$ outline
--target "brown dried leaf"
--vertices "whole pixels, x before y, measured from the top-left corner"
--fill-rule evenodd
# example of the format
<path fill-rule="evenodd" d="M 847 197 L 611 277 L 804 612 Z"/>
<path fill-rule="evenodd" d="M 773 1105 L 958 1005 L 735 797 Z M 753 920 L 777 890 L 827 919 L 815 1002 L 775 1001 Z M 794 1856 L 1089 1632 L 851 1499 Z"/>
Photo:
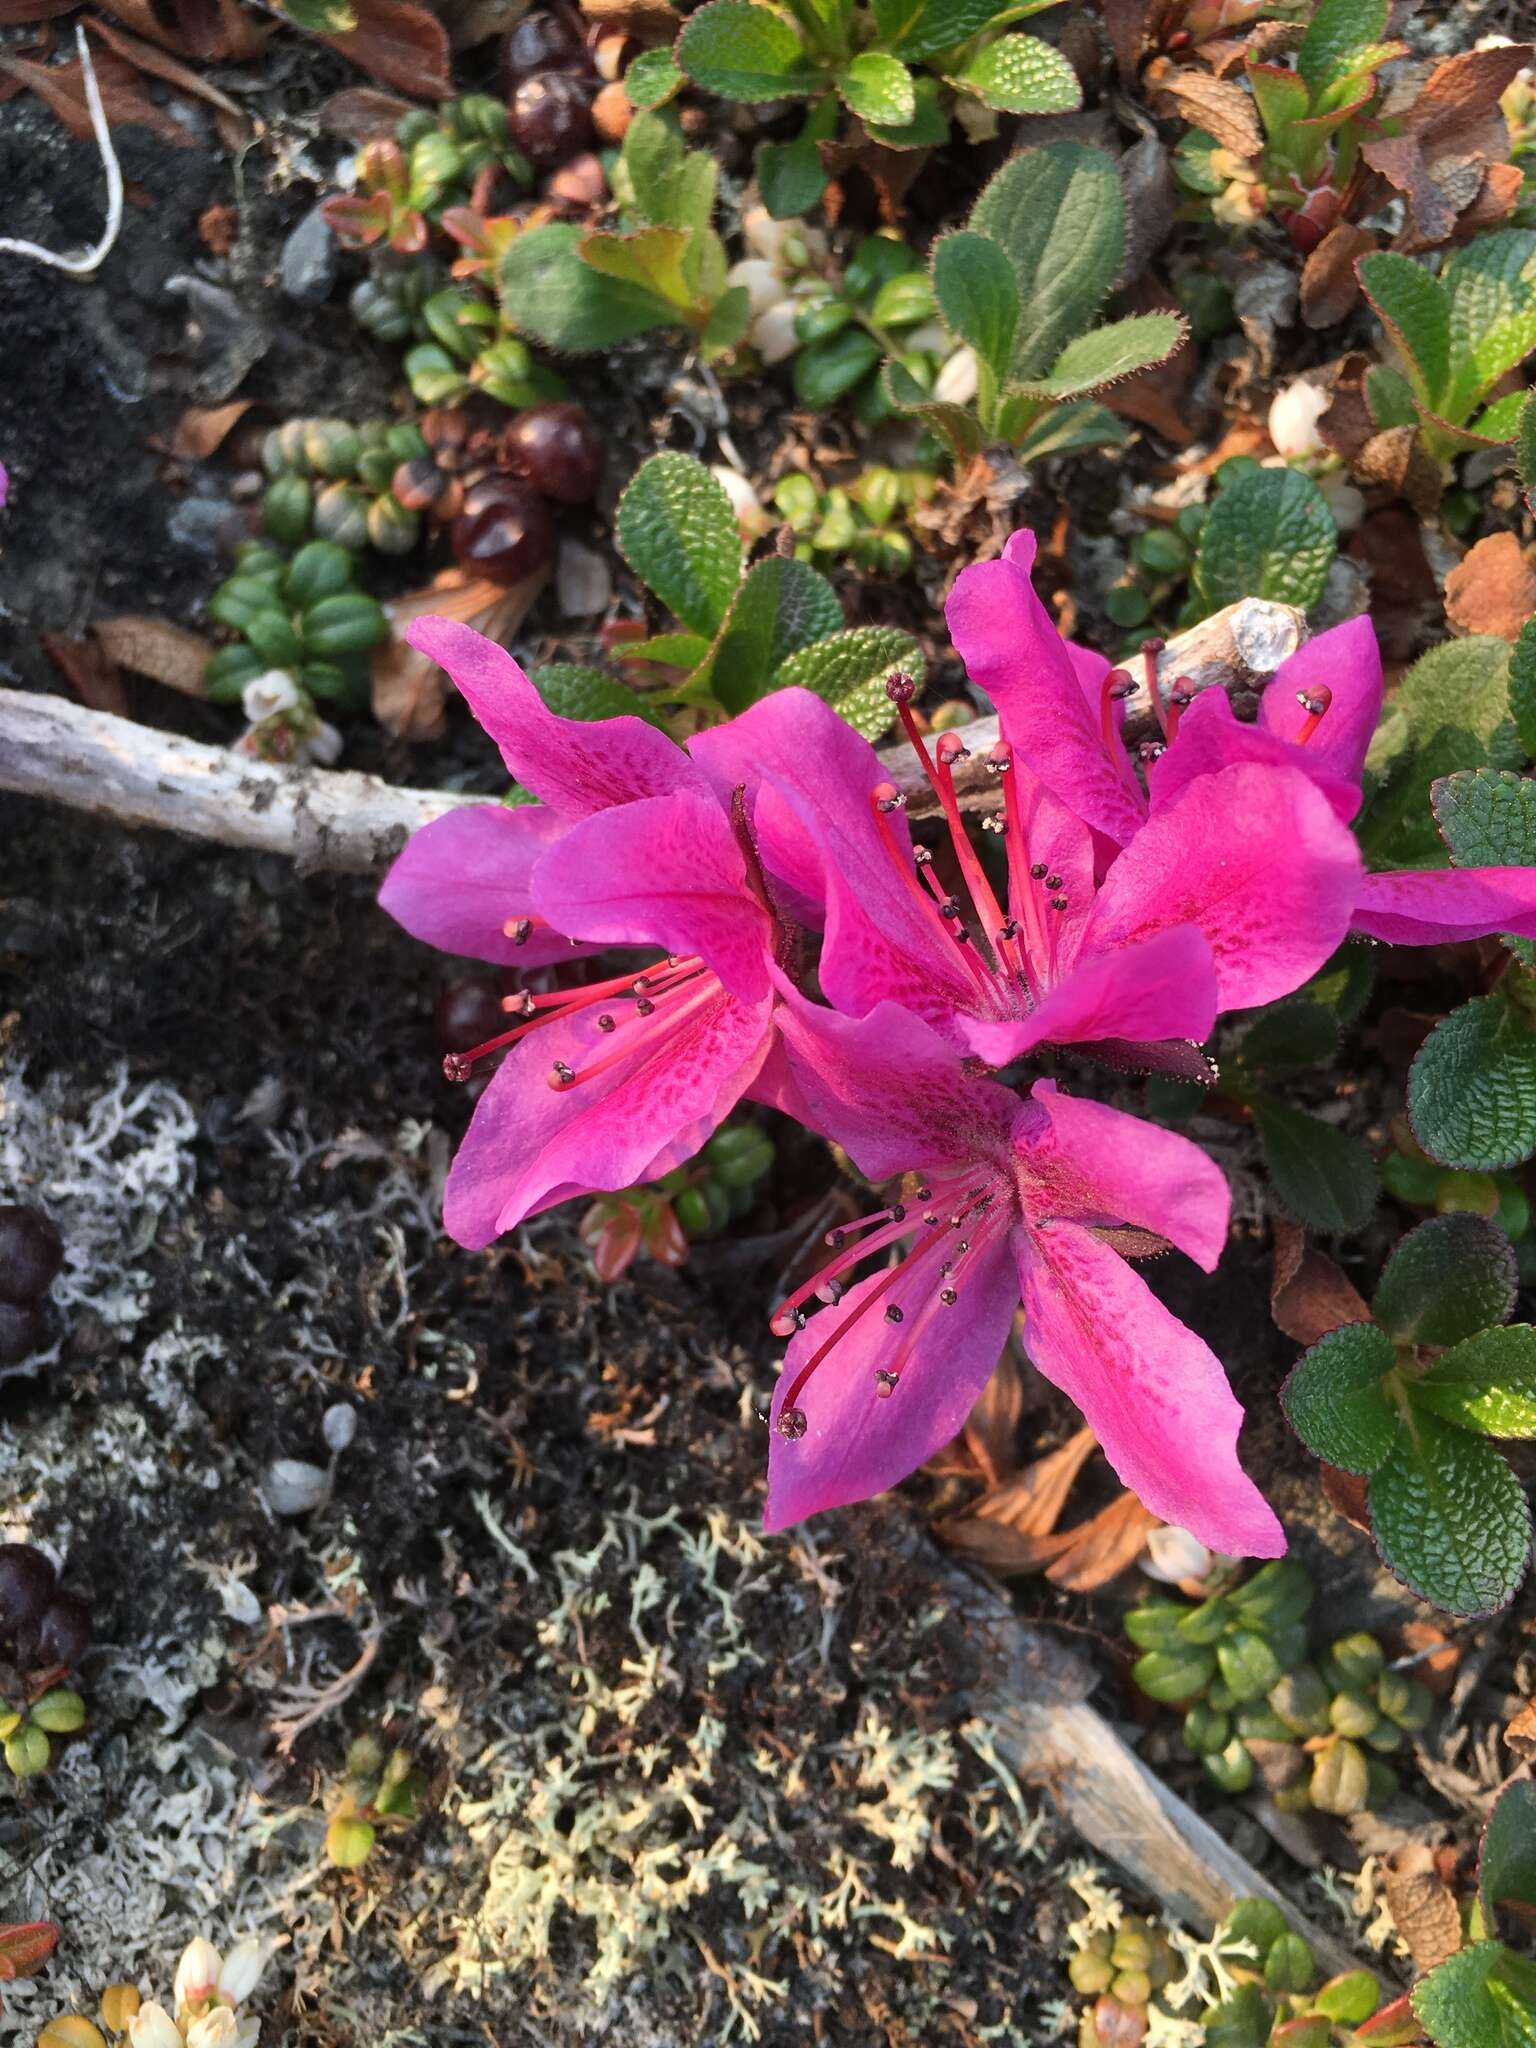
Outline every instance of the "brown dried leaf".
<path fill-rule="evenodd" d="M 1525 43 L 1463 51 L 1437 65 L 1404 118 L 1407 129 L 1476 147 L 1484 140 L 1483 123 L 1493 116 L 1508 137 L 1498 101 L 1521 70 L 1536 60 L 1536 45 Z"/>
<path fill-rule="evenodd" d="M 1536 1762 L 1536 1700 L 1526 1704 L 1504 1730 L 1504 1740 L 1516 1755 L 1527 1761 Z"/>
<path fill-rule="evenodd" d="M 1359 482 L 1386 485 L 1406 501 L 1422 519 L 1434 518 L 1442 496 L 1442 480 L 1437 462 L 1427 452 L 1415 427 L 1405 425 L 1374 433 L 1352 458 L 1352 468 Z"/>
<path fill-rule="evenodd" d="M 1436 1624 L 1410 1620 L 1399 1630 L 1404 1650 L 1415 1653 L 1418 1659 L 1412 1668 L 1412 1675 L 1420 1680 L 1437 1698 L 1449 1697 L 1462 1656 L 1461 1647 Z"/>
<path fill-rule="evenodd" d="M 202 698 L 206 694 L 203 677 L 214 647 L 199 634 L 150 616 L 122 615 L 97 622 L 92 631 L 107 658 L 124 668 L 150 678 L 189 697 Z"/>
<path fill-rule="evenodd" d="M 1148 1531 L 1159 1524 L 1159 1517 L 1152 1513 L 1128 1490 L 1090 1519 L 1070 1530 L 1071 1544 L 1046 1566 L 1045 1576 L 1063 1589 L 1083 1593 L 1098 1590 L 1131 1566 L 1144 1549 Z"/>
<path fill-rule="evenodd" d="M 1362 155 L 1369 166 L 1405 197 L 1415 228 L 1424 242 L 1431 245 L 1448 239 L 1455 225 L 1456 207 L 1451 197 L 1430 173 L 1419 136 L 1407 133 L 1364 145 Z"/>
<path fill-rule="evenodd" d="M 43 632 L 40 637 L 44 651 L 82 702 L 92 709 L 123 717 L 128 711 L 127 694 L 120 675 L 99 645 L 92 640 L 73 640 L 61 634 Z"/>
<path fill-rule="evenodd" d="M 1306 258 L 1300 280 L 1300 306 L 1303 319 L 1309 327 L 1322 328 L 1337 324 L 1353 309 L 1361 294 L 1354 266 L 1357 259 L 1376 248 L 1376 238 L 1371 232 L 1344 221 L 1330 230 Z"/>
<path fill-rule="evenodd" d="M 1536 612 L 1536 576 L 1516 534 L 1504 530 L 1481 538 L 1445 579 L 1445 608 L 1449 628 L 1458 636 L 1489 634 L 1515 642 L 1527 620 Z"/>
<path fill-rule="evenodd" d="M 75 0 L 0 0 L 0 28 L 35 24 L 50 20 L 72 9 Z"/>
<path fill-rule="evenodd" d="M 1273 1228 L 1271 1315 L 1277 1327 L 1296 1342 L 1311 1346 L 1329 1331 L 1344 1324 L 1371 1320 L 1369 1307 L 1336 1264 L 1324 1254 L 1306 1246 L 1304 1229 L 1290 1217 L 1276 1216 Z"/>
<path fill-rule="evenodd" d="M 342 34 L 317 38 L 374 77 L 418 99 L 446 99 L 452 92 L 448 38 L 442 22 L 424 7 L 412 4 L 412 0 L 356 0 L 357 27 Z"/>
<path fill-rule="evenodd" d="M 980 1497 L 971 1512 L 982 1519 L 1002 1523 L 1025 1535 L 1040 1536 L 1053 1531 L 1080 1470 L 1097 1445 L 1093 1432 L 1085 1427 L 1058 1449 L 1032 1462 L 1003 1484 Z"/>
<path fill-rule="evenodd" d="M 506 588 L 450 570 L 425 589 L 392 601 L 385 607 L 393 628 L 392 637 L 371 656 L 371 700 L 374 717 L 390 731 L 410 741 L 435 737 L 444 729 L 444 706 L 453 686 L 442 669 L 405 643 L 404 630 L 415 618 L 434 613 L 465 622 L 503 645 L 514 634 L 546 579 L 545 572 Z"/>
<path fill-rule="evenodd" d="M 605 27 L 622 28 L 643 40 L 651 42 L 673 42 L 684 18 L 668 0 L 581 0 L 581 12 L 589 19 Z"/>
<path fill-rule="evenodd" d="M 1171 100 L 1175 112 L 1215 137 L 1218 143 L 1245 158 L 1257 156 L 1263 148 L 1263 135 L 1251 96 L 1235 83 L 1192 70 L 1169 71 L 1159 82 L 1158 98 Z"/>
<path fill-rule="evenodd" d="M 993 1489 L 1016 1470 L 1017 1427 L 1023 1412 L 1023 1380 L 1017 1357 L 1011 1345 L 1004 1352 L 973 1408 L 963 1431 L 964 1442 L 988 1486 Z"/>
<path fill-rule="evenodd" d="M 1002 1576 L 1036 1572 L 1062 1554 L 1073 1542 L 1073 1532 L 1031 1536 L 1005 1525 L 967 1514 L 947 1518 L 934 1524 L 934 1534 L 946 1544 Z"/>
<path fill-rule="evenodd" d="M 1128 87 L 1134 82 L 1143 46 L 1147 17 L 1150 11 L 1148 0 L 1102 0 L 1104 23 L 1122 85 Z"/>
<path fill-rule="evenodd" d="M 185 93 L 202 99 L 238 124 L 240 134 L 248 141 L 254 133 L 254 126 L 233 100 L 202 76 L 154 44 L 103 21 L 88 20 L 89 29 L 138 70 L 156 77 Z"/>
<path fill-rule="evenodd" d="M 1513 163 L 1496 163 L 1488 165 L 1479 194 L 1462 213 L 1457 224 L 1457 238 L 1461 239 L 1507 220 L 1514 211 L 1524 186 L 1524 174 L 1521 166 Z"/>
<path fill-rule="evenodd" d="M 109 50 L 103 50 L 93 61 L 103 106 L 110 128 L 140 124 L 174 147 L 191 146 L 195 139 L 189 130 L 145 96 L 135 67 Z M 62 65 L 47 65 L 0 50 L 0 70 L 31 90 L 45 103 L 68 132 L 79 140 L 90 140 L 94 135 L 84 93 L 82 70 L 78 59 Z"/>
<path fill-rule="evenodd" d="M 1320 1463 L 1319 1475 L 1323 1493 L 1333 1508 L 1362 1533 L 1370 1534 L 1367 1481 L 1363 1476 L 1344 1473 L 1326 1463 Z"/>
<path fill-rule="evenodd" d="M 1386 1901 L 1399 1934 L 1408 1946 L 1418 1973 L 1428 1972 L 1462 1947 L 1462 1920 L 1455 1894 L 1437 1873 L 1435 1851 L 1425 1843 L 1411 1841 L 1391 1853 L 1383 1860 L 1383 1882 Z"/>
<path fill-rule="evenodd" d="M 392 137 L 399 120 L 413 110 L 411 101 L 373 88 L 355 87 L 336 92 L 319 109 L 319 120 L 325 131 L 359 143 L 381 137 Z"/>
<path fill-rule="evenodd" d="M 222 406 L 210 408 L 190 407 L 183 413 L 174 430 L 169 445 L 170 453 L 183 459 L 204 460 L 216 451 L 236 424 L 252 406 L 253 400 L 236 400 Z"/>
<path fill-rule="evenodd" d="M 824 165 L 835 184 L 842 185 L 851 170 L 861 171 L 875 191 L 883 221 L 890 226 L 898 222 L 906 193 L 925 166 L 933 151 L 927 148 L 897 149 L 878 144 L 863 133 L 861 124 L 856 124 L 853 140 L 820 143 L 819 148 Z"/>

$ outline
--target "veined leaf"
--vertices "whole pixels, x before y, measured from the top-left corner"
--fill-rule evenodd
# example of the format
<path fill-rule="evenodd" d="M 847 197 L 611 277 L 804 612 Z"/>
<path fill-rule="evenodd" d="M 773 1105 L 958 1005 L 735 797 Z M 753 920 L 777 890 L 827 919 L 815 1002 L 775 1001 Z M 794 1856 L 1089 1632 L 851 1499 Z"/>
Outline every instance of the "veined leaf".
<path fill-rule="evenodd" d="M 1437 410 L 1450 379 L 1452 351 L 1450 299 L 1440 283 L 1421 264 L 1395 252 L 1381 251 L 1361 257 L 1356 267 L 1362 289 L 1396 345 L 1415 395 L 1426 406 Z"/>
<path fill-rule="evenodd" d="M 963 230 L 941 237 L 934 245 L 932 264 L 933 288 L 941 315 L 954 334 L 972 347 L 1001 383 L 1011 358 L 1019 308 L 1017 278 L 1001 247 L 985 235 Z"/>
<path fill-rule="evenodd" d="M 615 535 L 626 562 L 673 614 L 698 633 L 713 637 L 726 617 L 740 580 L 742 555 L 735 513 L 723 488 L 696 459 L 676 453 L 662 453 L 644 462 L 619 503 Z"/>
<path fill-rule="evenodd" d="M 1026 382 L 1016 387 L 1029 394 L 1059 400 L 1086 396 L 1166 360 L 1186 337 L 1188 329 L 1180 316 L 1159 312 L 1129 317 L 1092 330 L 1069 343 L 1054 362 L 1047 377 Z"/>
<path fill-rule="evenodd" d="M 818 571 L 796 559 L 773 556 L 752 566 L 740 587 L 714 649 L 709 668 L 710 687 L 718 702 L 735 715 L 771 689 L 773 675 L 788 656 L 842 628 L 842 608 L 832 587 Z"/>
<path fill-rule="evenodd" d="M 1522 1015 L 1500 995 L 1491 995 L 1466 1002 L 1436 1026 L 1412 1062 L 1408 1087 L 1408 1112 L 1413 1132 L 1425 1151 L 1443 1164 L 1471 1171 L 1492 1171 L 1520 1164 L 1536 1149 L 1536 1039 Z"/>
<path fill-rule="evenodd" d="M 1088 448 L 1123 446 L 1130 436 L 1125 422 L 1091 399 L 1053 406 L 1016 435 L 1007 430 L 1008 408 L 1003 408 L 1004 439 L 1010 441 L 1020 465 Z"/>
<path fill-rule="evenodd" d="M 1036 37 L 1012 33 L 982 47 L 949 77 L 952 84 L 996 110 L 1018 114 L 1043 114 L 1076 110 L 1082 103 L 1082 86 L 1072 65 L 1055 48 Z"/>
<path fill-rule="evenodd" d="M 1341 1471 L 1368 1475 L 1378 1469 L 1391 1451 L 1402 1419 L 1382 1389 L 1382 1379 L 1396 1365 L 1396 1351 L 1390 1340 L 1371 1322 L 1341 1325 L 1309 1349 L 1288 1377 L 1280 1399 L 1293 1428 L 1312 1452 Z"/>
<path fill-rule="evenodd" d="M 1480 234 L 1450 257 L 1440 282 L 1449 307 L 1450 375 L 1437 408 L 1453 423 L 1463 423 L 1484 391 L 1536 349 L 1536 230 L 1506 229 Z"/>
<path fill-rule="evenodd" d="M 605 720 L 621 716 L 637 716 L 658 727 L 664 723 L 655 706 L 602 669 L 576 664 L 550 664 L 532 672 L 530 679 L 549 709 L 561 717 L 582 722 Z"/>
<path fill-rule="evenodd" d="M 1004 11 L 1003 0 L 873 0 L 873 11 L 881 46 L 898 53 L 910 63 L 969 40 Z"/>
<path fill-rule="evenodd" d="M 1384 38 L 1390 11 L 1390 0 L 1321 0 L 1311 18 L 1297 52 L 1297 69 L 1315 104 L 1330 85 L 1357 70 L 1359 52 Z"/>
<path fill-rule="evenodd" d="M 1501 1901 L 1536 1907 L 1536 1784 L 1526 1781 L 1508 1786 L 1497 1802 L 1485 1828 L 1478 1866 L 1479 1890 L 1488 1927 L 1497 1927 L 1497 1910 Z"/>
<path fill-rule="evenodd" d="M 1490 1444 L 1415 1407 L 1388 1457 L 1369 1482 L 1369 1510 L 1373 1532 L 1386 1564 L 1416 1592 L 1449 1613 L 1470 1615 L 1496 1611 L 1514 1596 L 1527 1567 L 1531 1539 L 1530 1516 L 1524 1493 L 1506 1462 Z M 1485 2048 L 1485 2037 L 1467 2048 Z"/>
<path fill-rule="evenodd" d="M 1490 1220 L 1463 1212 L 1456 1212 L 1422 1222 L 1397 1244 L 1378 1285 L 1372 1312 L 1378 1324 L 1398 1344 L 1454 1346 L 1492 1325 L 1501 1324 L 1513 1311 L 1518 1283 L 1515 1256 L 1507 1236 Z"/>
<path fill-rule="evenodd" d="M 1536 1438 L 1536 1330 L 1526 1323 L 1483 1329 L 1442 1355 L 1425 1376 L 1411 1383 L 1411 1400 L 1456 1426 L 1501 1439 Z"/>
<path fill-rule="evenodd" d="M 1281 468 L 1247 470 L 1219 489 L 1201 532 L 1193 578 L 1201 601 L 1210 612 L 1244 597 L 1257 597 L 1310 607 L 1320 596 L 1338 545 L 1338 527 L 1317 485 L 1299 471 Z"/>
<path fill-rule="evenodd" d="M 979 195 L 966 225 L 998 242 L 1016 271 L 1020 308 L 1010 372 L 1020 382 L 1046 372 L 1068 342 L 1090 325 L 1125 260 L 1125 201 L 1115 165 L 1104 152 L 1083 144 L 1060 142 L 1025 151 L 1005 164 Z"/>
<path fill-rule="evenodd" d="M 577 353 L 598 351 L 644 332 L 676 322 L 677 312 L 648 287 L 598 274 L 579 253 L 587 231 L 574 225 L 554 224 L 526 231 L 511 243 L 501 261 L 498 286 L 505 315 L 513 327 L 556 350 Z"/>
<path fill-rule="evenodd" d="M 915 110 L 910 120 L 897 124 L 880 123 L 866 120 L 865 125 L 872 139 L 887 147 L 895 149 L 931 148 L 943 144 L 948 138 L 950 126 L 948 115 L 940 101 L 940 81 L 930 73 L 922 72 L 914 78 Z"/>
<path fill-rule="evenodd" d="M 1436 823 L 1451 855 L 1454 867 L 1507 866 L 1536 866 L 1536 780 L 1507 771 L 1479 770 L 1458 772 L 1435 781 L 1431 790 L 1431 804 Z M 1513 662 L 1511 666 L 1511 699 L 1515 698 Z"/>
<path fill-rule="evenodd" d="M 867 50 L 853 58 L 836 79 L 837 92 L 851 111 L 867 122 L 898 126 L 914 119 L 917 109 L 913 76 L 905 64 L 892 55 Z"/>
<path fill-rule="evenodd" d="M 1250 1103 L 1275 1191 L 1295 1216 L 1319 1230 L 1332 1233 L 1359 1230 L 1371 1216 L 1379 1190 L 1379 1176 L 1370 1155 L 1356 1139 L 1287 1104 L 1260 1095 Z"/>
<path fill-rule="evenodd" d="M 807 94 L 819 90 L 824 82 L 808 56 L 794 27 L 783 16 L 750 0 L 712 0 L 687 19 L 674 51 L 679 67 L 696 85 L 722 98 L 750 103 Z"/>
<path fill-rule="evenodd" d="M 893 709 L 886 691 L 886 680 L 894 670 L 909 674 L 920 683 L 925 669 L 920 648 L 911 636 L 892 628 L 858 627 L 834 633 L 807 646 L 787 658 L 772 676 L 771 688 L 804 687 L 831 704 L 847 722 L 873 742 L 882 737 L 892 723 Z"/>

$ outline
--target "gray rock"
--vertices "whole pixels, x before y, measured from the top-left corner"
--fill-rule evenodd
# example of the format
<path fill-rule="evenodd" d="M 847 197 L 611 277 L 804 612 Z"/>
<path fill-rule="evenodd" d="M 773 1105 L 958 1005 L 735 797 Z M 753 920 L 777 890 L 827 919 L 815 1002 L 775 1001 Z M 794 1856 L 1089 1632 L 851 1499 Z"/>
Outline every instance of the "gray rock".
<path fill-rule="evenodd" d="M 232 523 L 239 519 L 226 498 L 192 497 L 178 502 L 167 521 L 167 532 L 172 542 L 206 556 L 214 556 L 226 540 Z"/>
<path fill-rule="evenodd" d="M 321 304 L 328 297 L 336 281 L 339 254 L 336 240 L 326 225 L 318 205 L 301 219 L 286 239 L 280 259 L 280 284 L 284 297 L 299 304 Z"/>

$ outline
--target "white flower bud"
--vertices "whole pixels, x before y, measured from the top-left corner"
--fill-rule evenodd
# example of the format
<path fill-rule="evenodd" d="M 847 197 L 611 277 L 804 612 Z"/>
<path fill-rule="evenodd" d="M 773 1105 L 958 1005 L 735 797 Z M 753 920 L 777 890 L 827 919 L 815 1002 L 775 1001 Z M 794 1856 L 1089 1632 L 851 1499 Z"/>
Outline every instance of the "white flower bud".
<path fill-rule="evenodd" d="M 325 721 L 317 719 L 306 737 L 303 748 L 303 758 L 322 766 L 332 766 L 340 757 L 344 742 L 339 730 Z"/>
<path fill-rule="evenodd" d="M 187 2048 L 235 2048 L 241 2029 L 241 2024 L 230 2006 L 220 2006 L 191 2022 L 187 2029 L 186 2040 Z"/>
<path fill-rule="evenodd" d="M 1212 1553 L 1188 1531 L 1174 1525 L 1159 1525 L 1148 1532 L 1142 1568 L 1150 1577 L 1166 1583 L 1175 1584 L 1185 1580 L 1203 1580 L 1213 1567 Z"/>
<path fill-rule="evenodd" d="M 247 1998 L 254 1989 L 264 1970 L 270 1953 L 268 1944 L 260 1940 L 252 1939 L 237 1944 L 224 1961 L 218 1980 L 218 1991 L 235 2005 Z M 345 1404 L 337 1404 L 327 1411 L 327 1423 L 332 1415 L 343 1414 L 355 1423 L 354 1412 Z M 345 1446 L 333 1444 L 332 1448 L 339 1449 Z"/>
<path fill-rule="evenodd" d="M 252 679 L 243 689 L 241 699 L 243 714 L 254 725 L 269 717 L 294 709 L 304 700 L 296 680 L 288 670 L 274 668 Z"/>
<path fill-rule="evenodd" d="M 747 290 L 750 312 L 754 316 L 761 314 L 782 296 L 783 285 L 775 266 L 766 258 L 749 258 L 736 262 L 726 273 L 726 287 L 743 287 Z"/>
<path fill-rule="evenodd" d="M 709 472 L 727 493 L 740 528 L 754 537 L 766 532 L 773 523 L 749 479 L 728 465 L 714 465 Z"/>
<path fill-rule="evenodd" d="M 773 365 L 793 355 L 801 345 L 795 331 L 796 302 L 791 298 L 782 298 L 755 319 L 749 331 L 749 338 L 766 365 Z"/>
<path fill-rule="evenodd" d="M 956 350 L 939 369 L 932 394 L 937 401 L 966 405 L 975 397 L 978 386 L 978 366 L 975 351 L 967 346 Z"/>
<path fill-rule="evenodd" d="M 742 238 L 754 255 L 777 267 L 784 240 L 792 233 L 803 233 L 802 223 L 794 220 L 780 221 L 772 218 L 765 207 L 757 206 L 748 210 L 742 217 Z"/>
<path fill-rule="evenodd" d="M 1342 470 L 1332 471 L 1318 479 L 1319 487 L 1327 502 L 1341 534 L 1352 533 L 1361 525 L 1365 511 L 1365 501 L 1363 495 Z"/>
<path fill-rule="evenodd" d="M 1321 452 L 1323 445 L 1317 430 L 1318 421 L 1331 402 L 1331 395 L 1321 384 L 1298 377 L 1280 390 L 1272 401 L 1268 416 L 1268 431 L 1276 452 L 1285 457 L 1305 457 Z"/>
<path fill-rule="evenodd" d="M 127 2037 L 131 2048 L 183 2048 L 183 2038 L 170 2013 L 159 2003 L 152 2001 L 143 2004 L 128 2022 Z"/>
<path fill-rule="evenodd" d="M 180 2009 L 208 1997 L 216 1990 L 222 1961 L 219 1951 L 205 1937 L 196 1937 L 185 1949 L 178 1964 L 173 1987 L 176 2006 Z"/>
<path fill-rule="evenodd" d="M 555 576 L 557 602 L 562 616 L 571 618 L 592 616 L 605 611 L 613 596 L 612 576 L 605 558 L 595 550 L 567 535 L 560 543 Z"/>

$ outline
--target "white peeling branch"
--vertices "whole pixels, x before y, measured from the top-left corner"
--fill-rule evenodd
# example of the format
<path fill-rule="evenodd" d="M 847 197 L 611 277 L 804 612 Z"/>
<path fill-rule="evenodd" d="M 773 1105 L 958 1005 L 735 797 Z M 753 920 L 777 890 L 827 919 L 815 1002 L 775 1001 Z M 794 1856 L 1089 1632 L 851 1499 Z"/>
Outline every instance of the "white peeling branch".
<path fill-rule="evenodd" d="M 107 217 L 102 236 L 97 244 L 76 256 L 60 255 L 28 240 L 0 236 L 0 254 L 14 254 L 81 278 L 93 274 L 116 244 L 123 217 L 124 185 L 83 27 L 76 26 L 76 39 L 82 70 L 82 81 L 92 127 L 102 160 L 107 186 Z"/>
<path fill-rule="evenodd" d="M 283 854 L 307 867 L 364 873 L 380 873 L 413 830 L 455 806 L 483 799 L 394 786 L 358 772 L 269 765 L 220 747 L 193 742 L 50 695 L 0 690 L 0 789 L 52 800 L 128 826 L 150 825 L 234 847 Z M 1226 686 L 1250 716 L 1252 697 L 1301 638 L 1301 615 L 1281 605 L 1245 599 L 1169 642 L 1159 661 L 1159 681 L 1165 693 L 1179 677 L 1199 687 Z M 985 771 L 985 753 L 997 736 L 997 720 L 988 717 L 960 730 L 972 757 L 960 763 L 954 779 L 963 805 L 977 810 L 998 802 L 997 780 Z M 892 780 L 909 794 L 913 816 L 932 807 L 931 793 L 905 744 L 883 749 L 881 759 Z M 1157 729 L 1144 688 L 1128 702 L 1127 736 Z"/>
<path fill-rule="evenodd" d="M 380 872 L 413 831 L 444 812 L 474 799 L 451 793 L 396 787 L 372 776 L 349 771 L 274 766 L 224 748 L 194 742 L 50 695 L 0 690 L 0 789 L 51 800 L 125 826 L 155 826 L 234 847 L 285 855 L 308 867 L 364 873 Z"/>

